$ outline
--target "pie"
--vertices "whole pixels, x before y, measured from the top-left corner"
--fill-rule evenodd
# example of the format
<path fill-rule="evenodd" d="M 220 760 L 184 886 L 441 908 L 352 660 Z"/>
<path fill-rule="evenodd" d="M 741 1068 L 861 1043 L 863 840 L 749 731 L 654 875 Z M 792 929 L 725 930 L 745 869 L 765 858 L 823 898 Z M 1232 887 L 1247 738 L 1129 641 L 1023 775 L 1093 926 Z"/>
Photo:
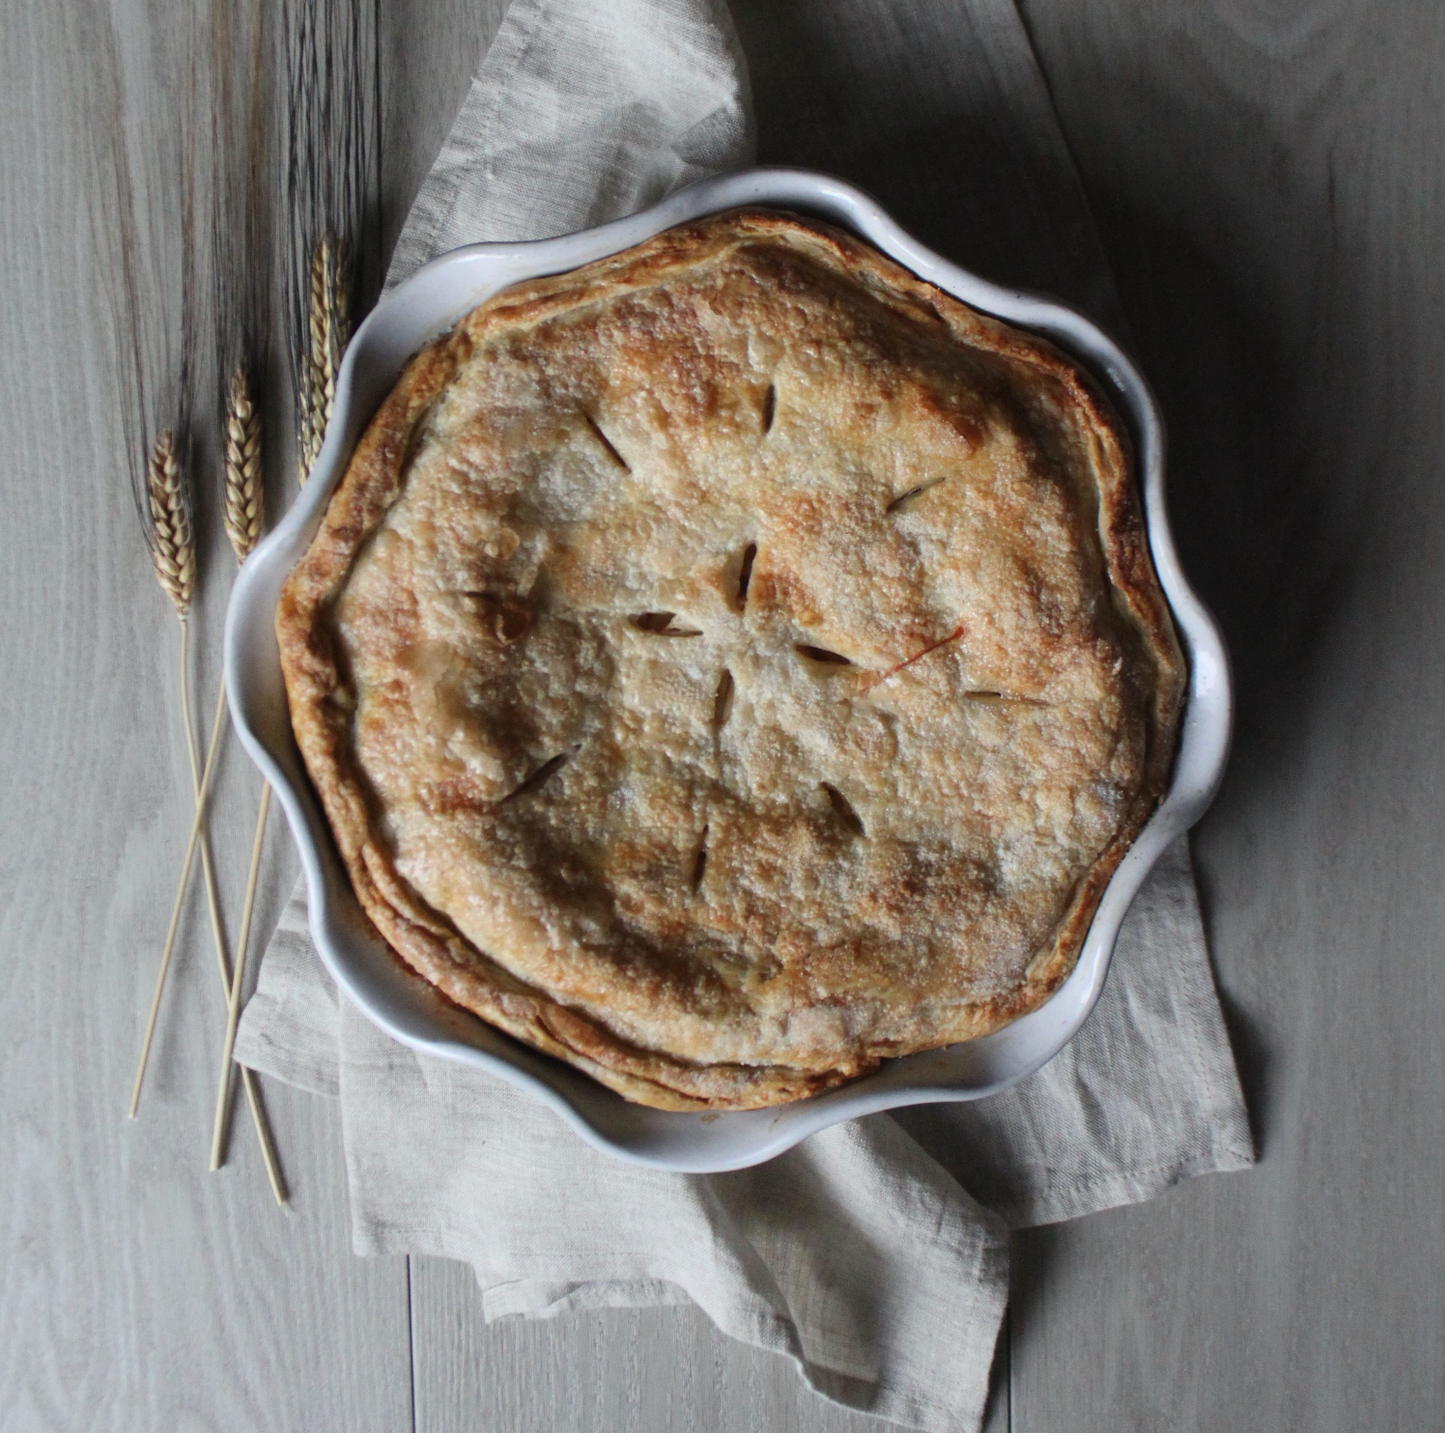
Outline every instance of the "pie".
<path fill-rule="evenodd" d="M 403 962 L 455 1003 L 643 1105 L 682 1110 L 767 1107 L 819 1093 L 895 1057 L 984 1035 L 1040 1005 L 1072 970 L 1103 887 L 1167 787 L 1186 669 L 1146 545 L 1125 432 L 1086 374 L 1046 342 L 966 307 L 849 235 L 777 212 L 744 210 L 671 229 L 625 253 L 495 295 L 414 358 L 368 428 L 278 606 L 277 627 L 294 731 L 362 908 Z"/>

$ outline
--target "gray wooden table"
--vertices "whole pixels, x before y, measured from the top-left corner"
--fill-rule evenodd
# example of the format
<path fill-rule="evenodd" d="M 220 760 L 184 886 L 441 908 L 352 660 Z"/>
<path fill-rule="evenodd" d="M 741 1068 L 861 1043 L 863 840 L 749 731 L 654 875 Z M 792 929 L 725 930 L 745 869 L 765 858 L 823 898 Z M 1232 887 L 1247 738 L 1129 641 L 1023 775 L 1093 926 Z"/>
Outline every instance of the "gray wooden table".
<path fill-rule="evenodd" d="M 1197 1180 L 1156 1202 L 1017 1237 L 1012 1307 L 997 1363 L 991 1430 L 1418 1430 L 1445 1423 L 1445 1043 L 1438 1032 L 1445 993 L 1445 561 L 1445 167 L 1445 9 L 1427 1 L 1027 0 L 1024 15 L 1123 292 L 1137 348 L 1172 424 L 1172 502 L 1189 569 L 1223 620 L 1237 663 L 1241 718 L 1229 780 L 1195 843 L 1214 952 L 1263 1158 L 1256 1172 Z M 224 1172 L 204 1173 L 221 1011 L 199 906 L 191 908 L 141 1122 L 122 1119 L 186 810 L 174 704 L 174 621 L 144 565 L 119 455 L 125 439 L 106 317 L 119 280 L 117 235 L 94 214 L 116 140 L 156 217 L 158 253 L 179 252 L 177 115 L 204 112 L 223 75 L 248 92 L 247 36 L 274 5 L 10 1 L 0 16 L 0 424 L 5 502 L 0 524 L 3 939 L 0 982 L 0 1429 L 615 1430 L 857 1430 L 879 1426 L 813 1399 L 784 1363 L 724 1340 L 696 1312 L 620 1311 L 485 1328 L 469 1271 L 432 1259 L 362 1261 L 351 1256 L 336 1110 L 273 1084 L 266 1092 L 295 1198 L 285 1215 L 272 1204 L 244 1124 Z M 832 167 L 904 209 L 921 182 L 947 185 L 950 158 L 978 120 L 943 87 L 920 85 L 917 118 L 895 134 L 870 130 L 867 87 L 885 67 L 946 71 L 952 0 L 748 0 L 735 6 L 757 89 L 762 157 Z M 377 8 L 379 165 L 369 204 L 386 251 L 503 8 L 502 0 L 413 0 Z M 258 780 L 233 746 L 224 760 L 215 842 L 233 925 Z M 198 689 L 210 695 L 230 557 L 213 544 L 200 614 Z M 273 917 L 291 871 L 275 861 L 263 892 L 263 920 Z M 228 130 L 196 137 L 196 163 L 240 140 Z"/>

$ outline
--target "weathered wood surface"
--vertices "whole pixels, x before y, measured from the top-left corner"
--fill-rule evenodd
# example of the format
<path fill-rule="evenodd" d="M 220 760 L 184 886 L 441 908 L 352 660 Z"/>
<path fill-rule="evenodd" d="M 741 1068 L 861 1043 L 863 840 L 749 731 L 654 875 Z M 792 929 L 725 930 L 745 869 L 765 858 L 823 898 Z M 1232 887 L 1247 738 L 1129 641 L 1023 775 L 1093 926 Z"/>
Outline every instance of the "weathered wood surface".
<path fill-rule="evenodd" d="M 1445 13 L 1423 4 L 1027 1 L 1025 16 L 1173 439 L 1172 501 L 1188 565 L 1224 622 L 1239 669 L 1241 720 L 1230 780 L 1196 843 L 1212 936 L 1264 1159 L 1252 1174 L 1196 1181 L 1160 1201 L 1016 1239 L 1014 1306 L 989 1428 L 1026 1430 L 1433 1427 L 1445 1410 L 1444 1049 L 1435 1029 L 1442 993 L 1445 567 L 1444 330 L 1439 322 L 1445 200 L 1437 143 L 1445 115 Z M 432 1259 L 365 1261 L 351 1257 L 338 1123 L 331 1105 L 270 1085 L 265 1091 L 295 1203 L 277 1212 L 243 1121 L 226 1171 L 204 1173 L 222 1006 L 200 903 L 192 903 L 139 1123 L 123 1121 L 130 1076 L 187 819 L 174 678 L 175 622 L 145 563 L 120 457 L 125 431 L 106 314 L 121 273 L 97 168 L 117 133 L 151 213 L 140 299 L 151 316 L 175 317 L 182 157 L 202 168 L 195 225 L 205 224 L 208 178 L 252 132 L 242 123 L 183 142 L 181 116 L 205 115 L 229 68 L 238 106 L 260 85 L 265 153 L 278 159 L 279 77 L 239 61 L 271 7 L 26 3 L 0 15 L 0 369 L 7 519 L 0 527 L 5 653 L 0 1003 L 0 1430 L 177 1428 L 405 1430 L 858 1430 L 879 1426 L 810 1396 L 784 1361 L 730 1343 L 691 1310 L 609 1311 L 485 1327 L 469 1270 Z M 931 242 L 1007 279 L 1012 255 L 949 206 L 957 145 L 1007 142 L 950 82 L 950 56 L 978 38 L 953 0 L 737 0 L 757 94 L 762 158 L 831 167 L 874 189 Z M 368 201 L 386 252 L 504 8 L 503 0 L 420 0 L 375 11 L 380 160 Z M 215 845 L 231 929 L 237 920 L 258 781 L 233 746 L 223 764 Z M 207 573 L 198 616 L 197 721 L 214 698 L 219 625 L 231 569 L 209 491 L 200 502 Z M 916 109 L 883 131 L 871 124 L 868 86 L 915 75 Z M 260 920 L 273 915 L 293 868 L 272 860 Z M 214 425 L 213 375 L 198 373 L 196 426 Z M 998 182 L 1048 182 L 1047 154 Z M 279 506 L 291 481 L 274 453 L 268 488 Z M 197 471 L 214 475 L 214 443 L 202 443 Z"/>
<path fill-rule="evenodd" d="M 125 1120 L 136 1053 L 189 820 L 186 759 L 176 715 L 176 619 L 148 569 L 122 460 L 124 433 L 106 315 L 119 284 L 116 237 L 96 173 L 115 133 L 125 134 L 136 191 L 156 196 L 160 281 L 143 283 L 139 303 L 173 318 L 174 274 L 163 271 L 181 236 L 174 165 L 188 49 L 206 80 L 203 21 L 178 4 L 150 9 L 15 4 L 0 15 L 0 285 L 4 519 L 0 526 L 3 771 L 0 1098 L 0 1428 L 12 1433 L 49 1429 L 400 1429 L 410 1422 L 407 1272 L 403 1262 L 367 1263 L 350 1257 L 344 1172 L 332 1111 L 275 1085 L 265 1093 L 294 1198 L 288 1213 L 273 1204 L 249 1126 L 238 1120 L 230 1166 L 210 1176 L 207 1151 L 224 1009 L 202 903 L 191 903 L 138 1122 Z M 229 926 L 236 926 L 260 782 L 233 744 L 224 758 L 214 842 Z M 207 572 L 196 618 L 198 724 L 213 711 L 219 625 L 232 567 L 210 491 L 200 504 Z M 278 870 L 263 897 L 262 921 L 275 919 Z"/>
<path fill-rule="evenodd" d="M 1437 1029 L 1445 976 L 1445 723 L 1445 402 L 1445 270 L 1445 175 L 1439 156 L 1445 109 L 1445 9 L 1408 2 L 1029 4 L 1026 16 L 1110 253 L 1144 364 L 1161 396 L 1172 433 L 1171 503 L 1186 562 L 1228 633 L 1240 690 L 1239 726 L 1227 784 L 1195 842 L 1210 929 L 1263 1159 L 1251 1174 L 1197 1181 L 1161 1201 L 1016 1240 L 1014 1427 L 1356 1430 L 1440 1427 L 1445 1408 L 1445 1048 Z"/>
<path fill-rule="evenodd" d="M 471 1269 L 445 1260 L 413 1259 L 413 1308 L 416 1355 L 416 1428 L 431 1433 L 496 1430 L 500 1433 L 666 1433 L 670 1430 L 706 1430 L 710 1433 L 877 1433 L 894 1425 L 826 1403 L 807 1389 L 787 1360 L 726 1339 L 693 1307 L 603 1310 L 569 1314 L 547 1321 L 501 1320 L 487 1327 L 482 1322 L 482 1301 Z M 1007 1429 L 1006 1397 L 991 1412 L 987 1433 Z"/>

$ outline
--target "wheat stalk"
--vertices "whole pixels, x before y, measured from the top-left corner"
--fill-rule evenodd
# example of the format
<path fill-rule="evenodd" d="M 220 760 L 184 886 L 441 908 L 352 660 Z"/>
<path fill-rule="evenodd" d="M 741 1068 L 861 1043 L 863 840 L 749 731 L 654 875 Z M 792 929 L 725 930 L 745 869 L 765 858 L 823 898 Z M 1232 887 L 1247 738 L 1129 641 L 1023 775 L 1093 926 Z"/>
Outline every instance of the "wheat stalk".
<path fill-rule="evenodd" d="M 249 125 L 238 135 L 229 130 L 241 116 L 231 79 L 248 68 L 222 62 L 219 69 L 220 85 L 212 111 L 213 144 L 221 167 L 212 191 L 214 208 L 211 221 L 213 300 L 216 349 L 222 357 L 222 523 L 239 563 L 244 563 L 264 531 L 261 418 L 246 358 L 266 352 L 269 345 L 270 247 L 270 197 L 265 115 L 271 92 L 262 78 L 268 22 L 263 16 L 251 30 Z M 265 1166 L 277 1202 L 284 1205 L 287 1196 L 253 1071 L 240 1071 Z M 233 1036 L 231 1008 L 242 981 L 251 907 L 249 896 L 236 948 L 236 970 L 217 960 L 227 1016 L 227 1048 Z M 212 8 L 216 52 L 229 59 L 238 36 L 238 17 L 224 6 Z M 212 735 L 213 750 L 225 734 L 219 724 Z M 217 703 L 226 701 L 224 680 Z M 227 1078 L 227 1110 L 233 1081 Z"/>
<path fill-rule="evenodd" d="M 193 749 L 189 703 L 188 618 L 195 587 L 196 563 L 190 516 L 189 493 L 176 449 L 173 431 L 165 428 L 157 438 L 147 458 L 145 502 L 142 512 L 147 546 L 158 581 L 175 608 L 180 624 L 180 686 L 188 746 Z M 129 1110 L 130 1117 L 135 1119 L 161 1000 L 170 967 L 185 880 L 174 904 L 143 1041 Z M 204 783 L 196 772 L 193 831 L 186 851 L 185 874 L 189 874 L 197 842 L 201 837 L 205 794 L 209 780 L 209 765 Z"/>
<path fill-rule="evenodd" d="M 131 1119 L 136 1116 L 163 992 L 172 959 L 182 903 L 198 848 L 200 852 L 213 938 L 223 987 L 229 1001 L 232 979 L 220 914 L 218 891 L 205 826 L 211 776 L 223 729 L 226 690 L 221 686 L 204 771 L 199 764 L 191 711 L 189 669 L 189 615 L 196 584 L 196 557 L 190 513 L 189 494 L 172 430 L 160 434 L 148 458 L 145 517 L 147 542 L 158 580 L 177 612 L 180 628 L 179 671 L 183 719 L 194 804 L 193 822 L 142 1045 L 129 1111 Z M 262 1151 L 278 1202 L 286 1201 L 270 1135 L 253 1079 L 246 1079 L 247 1094 Z"/>
<path fill-rule="evenodd" d="M 261 479 L 260 417 L 252 398 L 245 364 L 237 364 L 226 395 L 224 468 L 225 472 L 223 524 L 239 563 L 243 563 L 259 540 L 264 526 L 264 497 Z"/>
<path fill-rule="evenodd" d="M 259 539 L 264 525 L 264 505 L 261 478 L 261 419 L 251 395 L 244 365 L 237 365 L 227 392 L 225 427 L 225 527 L 239 564 L 243 564 Z M 227 1023 L 223 1046 L 211 1151 L 210 1170 L 219 1170 L 224 1160 L 233 1085 L 234 1052 L 258 877 L 271 794 L 269 783 L 264 786 L 259 808 L 234 968 L 227 988 Z M 268 1153 L 267 1166 L 278 1201 L 284 1202 L 284 1191 L 274 1157 L 263 1138 L 263 1151 Z M 243 1069 L 243 1083 L 254 1078 L 251 1071 Z"/>
<path fill-rule="evenodd" d="M 334 406 L 337 376 L 349 337 L 349 286 L 347 274 L 347 248 L 344 240 L 329 232 L 317 242 L 311 257 L 307 329 L 308 349 L 301 362 L 301 438 L 300 481 L 304 484 L 319 456 Z"/>
<path fill-rule="evenodd" d="M 241 565 L 260 539 L 264 524 L 264 492 L 262 483 L 260 414 L 252 395 L 244 362 L 235 368 L 225 394 L 223 527 Z M 265 820 L 271 788 L 265 786 L 233 969 L 222 962 L 220 971 L 228 1010 L 222 1057 L 222 1075 L 213 1135 L 211 1170 L 219 1169 L 224 1151 L 224 1132 L 229 1123 L 234 1048 Z M 260 1105 L 254 1072 L 243 1067 L 241 1074 L 267 1173 L 278 1204 L 286 1204 L 287 1194 L 270 1131 Z M 223 733 L 219 720 L 213 729 L 207 763 L 211 763 Z"/>

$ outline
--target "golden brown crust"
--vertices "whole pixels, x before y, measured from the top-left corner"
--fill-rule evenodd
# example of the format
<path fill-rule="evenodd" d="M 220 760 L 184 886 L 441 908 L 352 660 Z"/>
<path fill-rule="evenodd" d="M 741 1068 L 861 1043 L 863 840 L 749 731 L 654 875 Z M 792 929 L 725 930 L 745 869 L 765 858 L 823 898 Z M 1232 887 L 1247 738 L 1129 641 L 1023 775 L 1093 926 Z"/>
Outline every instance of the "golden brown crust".
<path fill-rule="evenodd" d="M 1040 1004 L 1071 971 L 1103 888 L 1166 786 L 1183 692 L 1184 664 L 1151 563 L 1121 427 L 1081 371 L 1045 342 L 975 312 L 848 236 L 775 213 L 740 212 L 685 226 L 581 271 L 520 285 L 485 304 L 411 362 L 360 443 L 309 551 L 284 587 L 276 622 L 295 733 L 364 910 L 406 963 L 458 1004 L 641 1103 L 672 1109 L 761 1107 L 819 1093 L 896 1055 L 986 1034 Z"/>

